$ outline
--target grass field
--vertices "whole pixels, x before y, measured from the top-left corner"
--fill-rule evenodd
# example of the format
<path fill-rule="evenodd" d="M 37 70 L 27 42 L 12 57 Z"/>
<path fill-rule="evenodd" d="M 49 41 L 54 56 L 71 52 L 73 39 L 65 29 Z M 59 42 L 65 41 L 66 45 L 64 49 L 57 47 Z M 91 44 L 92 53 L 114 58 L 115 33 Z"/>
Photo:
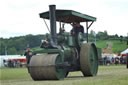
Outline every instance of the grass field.
<path fill-rule="evenodd" d="M 126 41 L 120 42 L 120 40 L 105 40 L 101 41 L 97 41 L 96 46 L 100 48 L 102 48 L 102 49 L 107 47 L 107 43 L 110 42 L 112 44 L 112 48 L 111 51 L 115 53 L 118 53 L 124 51 L 127 47 L 128 49 L 127 43 L 126 45 Z"/>
<path fill-rule="evenodd" d="M 68 77 L 63 80 L 58 80 L 60 81 L 54 80 L 47 81 L 49 80 L 41 81 L 33 81 L 27 72 L 27 69 L 25 68 L 16 68 L 12 69 L 8 68 L 1 68 L 0 71 L 0 84 L 3 85 L 128 85 L 128 69 L 126 69 L 126 66 L 100 66 L 99 69 L 97 76 L 93 77 L 83 77 L 81 72 L 73 72 L 68 75 Z"/>

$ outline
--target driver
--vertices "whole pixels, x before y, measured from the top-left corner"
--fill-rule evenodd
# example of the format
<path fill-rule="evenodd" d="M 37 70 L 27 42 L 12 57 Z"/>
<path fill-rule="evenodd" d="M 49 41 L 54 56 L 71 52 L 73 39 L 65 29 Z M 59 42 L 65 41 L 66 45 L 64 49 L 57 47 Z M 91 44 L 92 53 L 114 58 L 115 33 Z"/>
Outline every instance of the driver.
<path fill-rule="evenodd" d="M 80 22 L 74 22 L 71 24 L 73 28 L 72 27 L 71 34 L 74 35 L 78 35 L 80 33 L 78 32 L 84 33 L 84 28 L 81 24 L 80 26 Z"/>
<path fill-rule="evenodd" d="M 78 35 L 80 31 L 83 35 L 84 33 L 84 28 L 81 24 L 80 26 L 80 22 L 74 22 L 71 24 L 73 28 L 72 27 L 71 34 L 75 37 L 76 47 L 77 48 L 79 55 L 80 53 L 80 47 L 78 43 Z"/>

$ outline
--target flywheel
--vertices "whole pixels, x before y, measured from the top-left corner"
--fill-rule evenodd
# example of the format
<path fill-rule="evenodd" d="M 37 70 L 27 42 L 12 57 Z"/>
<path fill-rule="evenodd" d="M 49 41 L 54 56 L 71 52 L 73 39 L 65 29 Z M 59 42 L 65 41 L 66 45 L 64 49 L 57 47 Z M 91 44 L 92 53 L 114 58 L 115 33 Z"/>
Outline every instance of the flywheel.
<path fill-rule="evenodd" d="M 81 47 L 80 56 L 80 64 L 81 70 L 84 76 L 95 76 L 97 74 L 98 68 L 98 57 L 97 50 L 95 44 L 91 43 L 92 44 L 84 43 L 83 43 Z"/>
<path fill-rule="evenodd" d="M 64 79 L 65 75 L 64 73 L 64 69 L 63 68 L 59 68 L 55 66 L 59 63 L 62 63 L 62 60 L 60 56 L 58 55 L 60 54 L 41 54 L 39 55 L 35 55 L 31 57 L 33 58 L 31 58 L 29 66 L 28 65 L 29 72 L 33 80 L 55 80 Z"/>

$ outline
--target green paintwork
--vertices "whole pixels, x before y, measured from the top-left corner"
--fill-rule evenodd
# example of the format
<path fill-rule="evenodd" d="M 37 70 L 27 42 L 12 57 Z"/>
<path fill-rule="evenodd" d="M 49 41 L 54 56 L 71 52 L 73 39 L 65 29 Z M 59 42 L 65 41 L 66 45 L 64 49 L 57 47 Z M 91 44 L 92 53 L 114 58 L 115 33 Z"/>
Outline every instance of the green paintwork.
<path fill-rule="evenodd" d="M 59 53 L 61 51 L 58 49 L 46 49 L 42 50 L 42 53 Z"/>
<path fill-rule="evenodd" d="M 98 59 L 97 50 L 94 44 L 89 45 L 91 46 L 90 51 L 90 56 L 88 57 L 90 57 L 91 71 L 91 72 L 94 77 L 97 73 L 98 69 Z"/>
<path fill-rule="evenodd" d="M 64 76 L 65 72 L 65 69 L 63 68 L 59 68 L 55 66 L 56 75 L 58 79 L 58 80 L 63 79 L 64 79 L 65 75 Z M 58 55 L 55 62 L 55 65 L 59 64 L 64 62 L 62 56 L 60 55 Z"/>
<path fill-rule="evenodd" d="M 70 23 L 76 21 L 83 22 L 96 21 L 96 18 L 88 15 L 84 14 L 71 10 L 56 10 L 56 21 L 65 22 L 66 23 Z M 41 13 L 40 12 L 40 17 L 45 19 L 49 19 L 49 11 Z"/>

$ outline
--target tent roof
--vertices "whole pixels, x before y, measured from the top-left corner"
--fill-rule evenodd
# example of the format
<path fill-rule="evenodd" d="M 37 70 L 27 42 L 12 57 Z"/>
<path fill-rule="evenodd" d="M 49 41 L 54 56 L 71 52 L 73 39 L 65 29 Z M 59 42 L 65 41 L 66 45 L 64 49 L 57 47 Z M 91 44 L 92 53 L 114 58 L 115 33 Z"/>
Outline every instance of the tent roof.
<path fill-rule="evenodd" d="M 56 10 L 56 21 L 65 22 L 65 23 L 78 22 L 85 22 L 92 21 L 96 21 L 96 18 L 88 15 L 84 14 L 71 10 Z M 40 12 L 40 17 L 45 19 L 49 19 L 49 11 L 41 13 Z"/>
<path fill-rule="evenodd" d="M 127 54 L 128 52 L 128 48 L 122 52 L 120 53 L 123 54 Z"/>

